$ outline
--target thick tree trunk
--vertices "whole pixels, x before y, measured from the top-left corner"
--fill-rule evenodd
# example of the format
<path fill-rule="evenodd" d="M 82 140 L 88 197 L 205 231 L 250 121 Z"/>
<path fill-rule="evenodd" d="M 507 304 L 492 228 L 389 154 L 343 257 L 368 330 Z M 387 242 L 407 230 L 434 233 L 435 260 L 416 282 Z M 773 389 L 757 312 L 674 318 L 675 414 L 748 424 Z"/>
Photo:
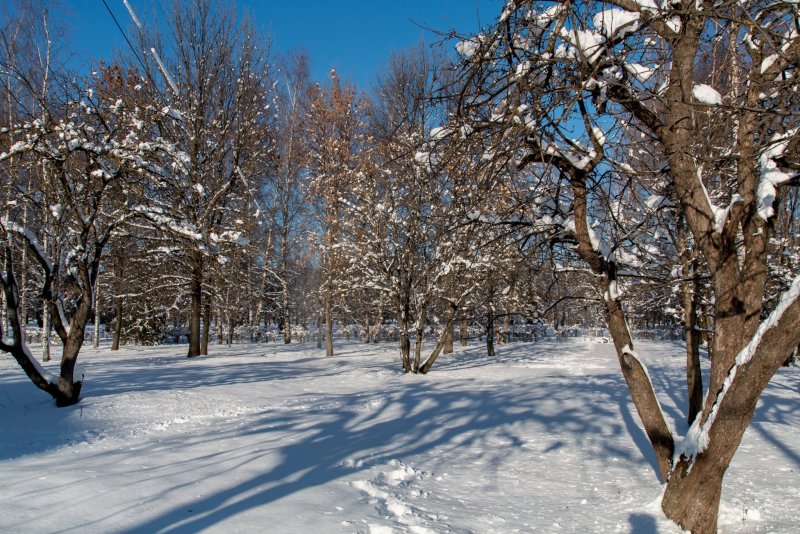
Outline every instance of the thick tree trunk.
<path fill-rule="evenodd" d="M 452 354 L 454 350 L 453 344 L 454 330 L 453 323 L 452 321 L 445 326 L 444 335 L 444 339 L 443 354 Z"/>
<path fill-rule="evenodd" d="M 190 286 L 190 306 L 189 329 L 189 342 L 188 357 L 196 357 L 201 355 L 200 338 L 200 333 L 202 306 L 202 283 L 203 279 L 202 266 L 202 258 L 199 252 L 194 252 L 193 256 Z"/>
<path fill-rule="evenodd" d="M 662 502 L 662 508 L 666 515 L 680 526 L 694 533 L 715 533 L 722 480 L 748 426 L 762 392 L 784 361 L 785 355 L 797 345 L 800 332 L 800 282 L 798 278 L 788 293 L 795 296 L 779 304 L 777 309 L 761 325 L 772 325 L 768 328 L 762 327 L 749 343 L 735 358 L 735 365 L 728 370 L 725 386 L 718 392 L 712 410 L 706 410 L 694 423 L 697 436 L 705 436 L 705 440 L 698 439 L 695 445 L 700 450 L 695 457 L 682 456 L 669 477 Z"/>
<path fill-rule="evenodd" d="M 115 351 L 119 350 L 122 326 L 123 298 L 118 296 L 115 300 L 115 315 L 114 332 L 112 342 L 111 350 Z"/>

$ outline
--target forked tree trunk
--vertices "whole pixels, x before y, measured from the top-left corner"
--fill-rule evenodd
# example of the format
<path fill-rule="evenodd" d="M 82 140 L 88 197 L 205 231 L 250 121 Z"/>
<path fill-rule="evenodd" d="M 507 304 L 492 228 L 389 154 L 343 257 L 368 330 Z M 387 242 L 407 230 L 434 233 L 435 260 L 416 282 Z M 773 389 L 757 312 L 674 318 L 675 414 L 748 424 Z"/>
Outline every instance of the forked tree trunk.
<path fill-rule="evenodd" d="M 424 363 L 419 369 L 419 374 L 427 374 L 430 370 L 440 354 L 445 344 L 446 333 L 448 329 L 447 327 L 452 326 L 455 319 L 455 315 L 459 307 L 455 306 L 450 309 L 450 313 L 446 316 L 445 329 L 439 337 L 435 346 L 431 353 Z"/>
<path fill-rule="evenodd" d="M 796 298 L 777 315 L 775 311 L 763 324 L 773 325 L 756 335 L 746 349 L 752 352 L 748 361 L 740 360 L 729 370 L 725 388 L 717 394 L 713 410 L 704 410 L 700 433 L 707 436 L 707 447 L 694 457 L 682 456 L 670 475 L 662 501 L 662 508 L 666 516 L 683 528 L 694 533 L 712 533 L 716 531 L 718 509 L 723 477 L 751 420 L 761 394 L 773 375 L 781 366 L 786 355 L 794 349 L 800 329 L 800 298 Z M 800 294 L 800 280 L 795 280 L 791 290 Z M 696 426 L 702 421 L 695 421 Z"/>

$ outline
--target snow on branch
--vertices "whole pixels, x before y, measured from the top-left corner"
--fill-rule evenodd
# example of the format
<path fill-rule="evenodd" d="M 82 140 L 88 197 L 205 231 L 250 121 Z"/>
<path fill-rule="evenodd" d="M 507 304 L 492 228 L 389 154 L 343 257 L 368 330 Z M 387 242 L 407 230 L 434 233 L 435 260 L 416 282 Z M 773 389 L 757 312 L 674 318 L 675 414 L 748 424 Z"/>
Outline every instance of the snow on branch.
<path fill-rule="evenodd" d="M 22 236 L 33 250 L 40 264 L 47 270 L 47 274 L 51 276 L 54 271 L 53 263 L 49 259 L 43 248 L 34 234 L 29 229 L 25 228 L 13 221 L 10 221 L 6 215 L 3 225 L 7 231 L 10 231 Z"/>
<path fill-rule="evenodd" d="M 781 158 L 787 149 L 790 141 L 798 132 L 797 127 L 782 135 L 776 134 L 772 139 L 772 143 L 759 157 L 759 163 L 761 179 L 757 189 L 757 208 L 759 216 L 766 221 L 775 215 L 773 204 L 777 195 L 777 188 L 781 185 L 790 181 L 797 177 L 799 173 L 787 173 L 779 169 L 776 160 Z"/>

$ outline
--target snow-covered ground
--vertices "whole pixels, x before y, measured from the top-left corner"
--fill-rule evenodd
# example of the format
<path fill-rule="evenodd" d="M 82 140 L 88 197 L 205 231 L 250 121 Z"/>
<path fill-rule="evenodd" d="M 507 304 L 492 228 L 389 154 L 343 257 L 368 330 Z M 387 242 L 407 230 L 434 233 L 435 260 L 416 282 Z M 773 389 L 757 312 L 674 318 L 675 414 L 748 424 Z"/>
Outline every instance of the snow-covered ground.
<path fill-rule="evenodd" d="M 660 488 L 651 451 L 636 417 L 610 345 L 574 340 L 562 343 L 516 344 L 498 347 L 498 357 L 486 358 L 477 345 L 441 358 L 428 376 L 402 375 L 395 345 L 338 344 L 336 357 L 325 359 L 313 345 L 258 345 L 212 346 L 212 356 L 187 361 L 184 346 L 124 349 L 118 352 L 85 349 L 82 356 L 86 377 L 81 405 L 59 410 L 27 381 L 10 356 L 0 359 L 0 532 L 353 532 L 487 532 L 679 532 L 658 510 Z M 721 532 L 798 532 L 800 517 L 800 368 L 782 369 L 763 395 L 756 415 L 726 477 L 720 524 Z M 684 429 L 683 353 L 676 344 L 639 344 L 668 414 Z"/>

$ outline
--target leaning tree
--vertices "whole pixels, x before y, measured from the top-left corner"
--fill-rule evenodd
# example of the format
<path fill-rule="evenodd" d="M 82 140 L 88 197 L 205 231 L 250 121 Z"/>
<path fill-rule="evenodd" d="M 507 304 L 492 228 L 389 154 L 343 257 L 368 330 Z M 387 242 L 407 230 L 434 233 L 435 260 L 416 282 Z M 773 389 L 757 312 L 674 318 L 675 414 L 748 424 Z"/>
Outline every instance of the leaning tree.
<path fill-rule="evenodd" d="M 131 215 L 129 202 L 144 176 L 163 175 L 163 169 L 153 163 L 158 152 L 174 155 L 174 147 L 157 140 L 150 143 L 142 142 L 143 126 L 159 118 L 155 109 L 127 105 L 124 99 L 95 90 L 103 74 L 79 88 L 68 82 L 45 98 L 16 70 L 22 88 L 30 95 L 37 95 L 39 112 L 5 128 L 0 151 L 0 172 L 9 195 L 0 225 L 0 253 L 4 267 L 0 281 L 5 297 L 10 332 L 1 332 L 0 349 L 11 354 L 36 386 L 50 394 L 59 406 L 73 405 L 79 400 L 82 381 L 75 367 L 84 339 L 84 331 L 93 314 L 94 296 L 101 259 L 113 234 Z M 38 266 L 38 297 L 45 303 L 62 346 L 60 375 L 54 378 L 40 366 L 26 345 L 21 311 L 16 261 L 21 255 L 20 249 L 26 249 Z M 42 167 L 47 167 L 48 173 L 37 172 Z"/>

